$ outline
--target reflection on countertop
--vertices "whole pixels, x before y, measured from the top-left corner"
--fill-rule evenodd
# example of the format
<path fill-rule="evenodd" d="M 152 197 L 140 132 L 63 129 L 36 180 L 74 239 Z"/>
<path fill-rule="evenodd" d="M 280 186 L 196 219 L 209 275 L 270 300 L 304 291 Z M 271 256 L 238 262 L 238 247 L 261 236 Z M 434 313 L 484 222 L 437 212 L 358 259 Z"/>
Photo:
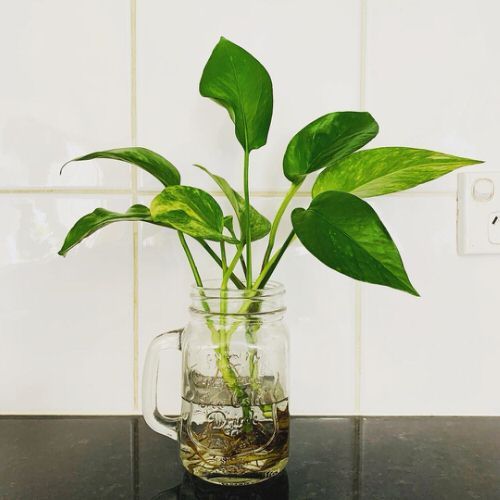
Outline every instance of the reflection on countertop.
<path fill-rule="evenodd" d="M 286 472 L 271 480 L 251 487 L 231 488 L 214 486 L 192 477 L 183 470 L 178 459 L 176 443 L 150 430 L 139 417 L 0 417 L 0 500 L 86 499 L 181 500 L 193 499 L 214 500 L 405 499 L 500 499 L 500 417 L 296 417 L 292 419 L 291 456 Z"/>

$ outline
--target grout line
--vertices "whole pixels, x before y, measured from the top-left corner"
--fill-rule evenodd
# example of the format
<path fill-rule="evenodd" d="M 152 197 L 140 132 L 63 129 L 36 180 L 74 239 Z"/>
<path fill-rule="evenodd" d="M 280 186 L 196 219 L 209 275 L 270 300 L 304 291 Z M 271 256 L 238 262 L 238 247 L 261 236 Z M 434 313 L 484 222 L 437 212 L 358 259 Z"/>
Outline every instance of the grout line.
<path fill-rule="evenodd" d="M 130 115 L 131 139 L 134 146 L 137 145 L 137 54 L 136 49 L 137 35 L 136 31 L 137 9 L 137 0 L 130 0 L 130 20 L 131 40 L 130 55 L 131 59 L 130 68 L 131 73 L 130 74 L 131 81 L 130 88 L 131 92 L 130 99 L 131 112 Z"/>
<path fill-rule="evenodd" d="M 354 336 L 355 358 L 354 360 L 355 364 L 354 368 L 355 372 L 354 375 L 354 410 L 356 415 L 361 415 L 361 385 L 362 363 L 362 315 L 362 306 L 361 285 L 359 282 L 355 282 L 354 295 L 354 314 L 355 318 L 354 323 Z"/>
<path fill-rule="evenodd" d="M 259 197 L 263 198 L 268 197 L 284 197 L 287 193 L 287 191 L 250 191 L 250 195 L 253 197 Z M 155 195 L 159 193 L 161 189 L 160 186 L 157 190 L 151 189 L 138 189 L 138 193 L 141 195 Z M 299 191 L 294 195 L 297 197 L 310 197 L 312 192 L 308 191 Z M 221 190 L 207 190 L 205 191 L 213 196 L 225 196 Z M 239 192 L 240 196 L 244 193 Z"/>
<path fill-rule="evenodd" d="M 138 411 L 139 403 L 139 332 L 138 309 L 138 223 L 134 221 L 133 226 L 133 332 L 133 405 L 134 411 Z M 133 146 L 137 146 L 137 54 L 136 50 L 137 40 L 136 26 L 137 16 L 137 0 L 130 0 L 131 58 L 131 99 L 130 103 L 131 109 L 131 120 L 130 124 L 131 130 L 131 141 Z M 131 169 L 131 180 L 132 200 L 133 204 L 137 204 L 138 194 L 138 176 L 137 167 L 133 166 Z"/>
<path fill-rule="evenodd" d="M 367 38 L 367 0 L 360 0 L 360 87 L 359 89 L 360 93 L 359 97 L 360 101 L 360 110 L 364 112 L 366 105 L 366 60 Z"/>
<path fill-rule="evenodd" d="M 443 190 L 437 191 L 428 191 L 407 191 L 392 193 L 383 196 L 388 197 L 436 197 L 434 196 L 450 197 L 450 196 L 454 197 L 458 196 L 456 190 L 452 191 Z"/>
<path fill-rule="evenodd" d="M 287 191 L 250 191 L 250 195 L 253 197 L 284 197 L 287 193 Z M 148 195 L 156 195 L 160 192 L 162 188 L 158 186 L 158 189 L 138 189 L 138 194 L 147 196 Z M 312 192 L 308 191 L 298 191 L 294 196 L 301 197 L 310 197 Z M 225 196 L 221 190 L 204 190 L 213 196 Z M 241 195 L 244 193 L 240 192 L 238 193 Z"/>
<path fill-rule="evenodd" d="M 74 188 L 60 187 L 41 187 L 39 188 L 0 188 L 0 195 L 4 194 L 8 195 L 15 194 L 71 194 L 94 195 L 117 195 L 130 194 L 131 192 L 130 188 L 124 189 L 119 188 L 115 189 L 94 187 L 90 188 L 84 188 L 78 187 Z"/>
<path fill-rule="evenodd" d="M 138 294 L 139 290 L 138 283 L 138 223 L 134 221 L 133 228 L 133 405 L 134 411 L 138 411 L 139 403 L 139 335 L 138 300 Z"/>
<path fill-rule="evenodd" d="M 132 167 L 131 172 L 131 188 L 101 188 L 97 187 L 87 188 L 46 187 L 32 188 L 0 188 L 0 195 L 25 194 L 48 194 L 113 195 L 132 195 L 136 200 L 138 196 L 156 195 L 160 192 L 161 188 L 157 190 L 139 189 L 137 185 L 137 167 Z M 420 190 L 418 191 L 407 191 L 388 194 L 383 197 L 423 197 L 446 196 L 456 196 L 456 190 L 452 191 L 451 190 L 429 191 Z M 266 198 L 282 197 L 287 193 L 284 191 L 257 191 L 250 194 L 254 197 Z M 310 197 L 310 191 L 301 191 L 296 193 L 295 197 Z M 223 196 L 223 192 L 215 190 L 207 190 L 207 192 L 213 196 Z"/>
<path fill-rule="evenodd" d="M 407 191 L 385 194 L 384 197 L 423 197 L 446 196 L 456 196 L 456 190 L 452 191 L 453 190 L 428 191 L 424 190 L 412 191 Z M 269 198 L 278 197 L 282 197 L 286 195 L 287 191 L 255 191 L 250 193 L 252 197 Z M 137 192 L 140 196 L 152 196 L 158 194 L 162 188 L 157 189 L 159 190 L 138 189 Z M 220 197 L 225 196 L 223 192 L 219 190 L 206 190 L 206 192 L 216 197 Z M 310 191 L 298 191 L 295 195 L 295 197 L 310 197 L 311 195 Z"/>
<path fill-rule="evenodd" d="M 138 309 L 138 289 L 139 291 L 138 282 L 138 224 L 136 221 L 133 225 L 133 395 L 134 411 L 137 411 L 139 406 L 138 397 L 139 387 L 139 332 Z"/>

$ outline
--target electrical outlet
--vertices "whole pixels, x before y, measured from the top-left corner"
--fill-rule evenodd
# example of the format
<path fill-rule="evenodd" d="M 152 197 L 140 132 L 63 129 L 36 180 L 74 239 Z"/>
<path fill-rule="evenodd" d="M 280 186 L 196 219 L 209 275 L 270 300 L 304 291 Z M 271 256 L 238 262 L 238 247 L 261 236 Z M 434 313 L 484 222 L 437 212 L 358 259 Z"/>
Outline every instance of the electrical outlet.
<path fill-rule="evenodd" d="M 489 232 L 489 242 L 496 245 L 500 245 L 500 212 L 495 212 L 490 215 Z"/>
<path fill-rule="evenodd" d="M 500 254 L 500 172 L 468 172 L 459 174 L 458 179 L 458 250 L 461 255 L 488 254 Z"/>

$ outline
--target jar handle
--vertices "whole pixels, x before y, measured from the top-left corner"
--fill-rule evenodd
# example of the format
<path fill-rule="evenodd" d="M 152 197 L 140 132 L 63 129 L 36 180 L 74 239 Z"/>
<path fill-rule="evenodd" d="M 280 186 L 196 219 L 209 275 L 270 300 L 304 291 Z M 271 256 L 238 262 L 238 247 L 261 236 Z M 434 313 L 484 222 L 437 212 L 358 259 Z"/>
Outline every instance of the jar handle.
<path fill-rule="evenodd" d="M 181 350 L 181 336 L 184 329 L 178 329 L 163 333 L 153 339 L 148 349 L 143 372 L 142 395 L 142 409 L 144 418 L 146 422 L 153 430 L 174 440 L 178 440 L 178 425 L 181 417 L 168 417 L 161 414 L 158 409 L 157 400 L 158 378 L 160 354 L 162 350 Z"/>

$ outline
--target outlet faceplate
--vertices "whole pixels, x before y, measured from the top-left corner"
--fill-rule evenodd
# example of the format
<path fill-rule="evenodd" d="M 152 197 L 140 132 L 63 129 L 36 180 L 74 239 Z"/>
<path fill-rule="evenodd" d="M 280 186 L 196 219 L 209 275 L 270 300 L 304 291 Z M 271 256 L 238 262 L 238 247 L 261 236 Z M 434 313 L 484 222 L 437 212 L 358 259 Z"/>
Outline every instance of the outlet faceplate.
<path fill-rule="evenodd" d="M 458 179 L 458 250 L 460 255 L 489 254 L 500 254 L 500 172 L 468 172 L 459 174 Z"/>

